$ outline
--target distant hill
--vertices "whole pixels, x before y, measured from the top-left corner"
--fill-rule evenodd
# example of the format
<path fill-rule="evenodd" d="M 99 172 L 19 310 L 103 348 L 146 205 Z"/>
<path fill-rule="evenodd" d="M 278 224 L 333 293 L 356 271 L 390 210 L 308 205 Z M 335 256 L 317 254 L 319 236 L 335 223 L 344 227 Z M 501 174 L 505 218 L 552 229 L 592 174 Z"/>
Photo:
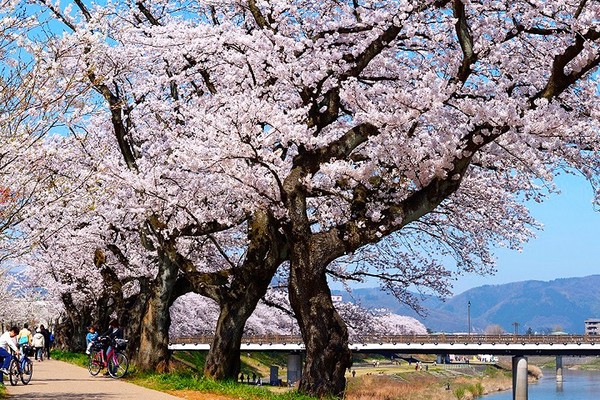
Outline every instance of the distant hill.
<path fill-rule="evenodd" d="M 525 281 L 499 285 L 487 285 L 474 288 L 443 301 L 436 298 L 426 298 L 422 303 L 429 313 L 425 317 L 417 315 L 413 310 L 399 303 L 393 296 L 383 293 L 377 288 L 355 289 L 351 296 L 346 293 L 337 291 L 333 294 L 341 294 L 344 301 L 355 301 L 367 308 L 385 308 L 395 313 L 414 317 L 434 332 L 468 332 L 468 302 L 471 301 L 471 328 L 473 332 L 483 332 L 489 325 L 500 325 L 506 332 L 514 332 L 514 325 L 517 321 L 519 333 L 524 333 L 529 328 L 538 333 L 548 333 L 558 326 L 567 333 L 580 334 L 584 333 L 584 320 L 591 318 L 600 318 L 600 275 L 593 275 L 588 277 L 559 279 L 548 281 Z"/>

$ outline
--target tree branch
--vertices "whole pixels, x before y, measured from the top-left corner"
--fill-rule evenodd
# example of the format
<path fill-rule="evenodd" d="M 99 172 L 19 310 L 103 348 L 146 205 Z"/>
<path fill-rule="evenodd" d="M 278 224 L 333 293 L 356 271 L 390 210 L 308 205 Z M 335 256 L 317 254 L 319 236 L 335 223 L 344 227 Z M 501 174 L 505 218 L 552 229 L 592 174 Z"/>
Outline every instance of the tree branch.
<path fill-rule="evenodd" d="M 454 15 L 457 20 L 455 26 L 457 35 L 463 54 L 463 59 L 457 76 L 458 80 L 464 84 L 470 75 L 471 73 L 471 67 L 477 60 L 477 55 L 474 51 L 473 46 L 473 39 L 470 28 L 467 23 L 467 17 L 464 3 L 460 0 L 454 0 Z"/>
<path fill-rule="evenodd" d="M 535 99 L 544 98 L 549 100 L 558 96 L 572 84 L 574 83 L 586 73 L 598 65 L 598 57 L 591 61 L 582 71 L 572 72 L 567 76 L 564 70 L 567 64 L 576 58 L 584 49 L 584 45 L 586 40 L 594 41 L 600 39 L 600 31 L 589 30 L 585 35 L 576 34 L 575 43 L 567 47 L 562 53 L 555 56 L 553 61 L 551 74 L 544 88 L 534 96 L 533 96 L 529 104 L 533 106 Z"/>

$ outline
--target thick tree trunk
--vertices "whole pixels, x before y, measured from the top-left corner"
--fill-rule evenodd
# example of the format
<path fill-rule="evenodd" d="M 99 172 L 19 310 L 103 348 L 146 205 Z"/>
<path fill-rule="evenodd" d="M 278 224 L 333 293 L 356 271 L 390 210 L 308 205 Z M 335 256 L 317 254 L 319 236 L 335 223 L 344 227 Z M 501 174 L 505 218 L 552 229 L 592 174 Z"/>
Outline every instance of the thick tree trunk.
<path fill-rule="evenodd" d="M 206 359 L 204 372 L 206 376 L 216 380 L 236 380 L 240 372 L 240 346 L 246 322 L 254 311 L 258 303 L 267 290 L 270 282 L 279 264 L 278 262 L 261 264 L 256 264 L 248 261 L 243 267 L 237 270 L 228 293 L 222 296 L 219 303 L 220 313 L 215 332 L 215 336 L 208 355 Z"/>
<path fill-rule="evenodd" d="M 131 354 L 136 365 L 141 370 L 162 372 L 168 369 L 170 358 L 170 353 L 168 349 L 169 338 L 168 331 L 171 322 L 169 308 L 173 301 L 172 297 L 177 280 L 178 268 L 166 257 L 161 256 L 157 276 L 146 289 L 146 295 L 139 298 L 143 303 L 141 308 L 142 314 L 139 320 L 139 342 L 138 351 Z"/>
<path fill-rule="evenodd" d="M 345 389 L 345 373 L 352 363 L 351 353 L 348 346 L 348 334 L 346 326 L 334 307 L 325 273 L 327 265 L 341 249 L 334 247 L 340 243 L 335 237 L 329 238 L 325 235 L 318 239 L 312 234 L 310 221 L 307 211 L 306 195 L 302 183 L 308 172 L 301 168 L 295 168 L 285 181 L 286 203 L 290 220 L 286 230 L 286 235 L 290 248 L 290 258 L 289 297 L 292 308 L 296 316 L 306 348 L 306 357 L 299 386 L 299 392 L 321 398 L 330 397 L 343 397 Z"/>
<path fill-rule="evenodd" d="M 139 348 L 138 352 L 134 356 L 134 360 L 137 367 L 142 370 L 146 370 L 162 372 L 167 371 L 170 359 L 170 353 L 168 349 L 169 338 L 168 333 L 170 322 L 170 316 L 167 303 L 162 298 L 161 293 L 154 292 L 146 305 L 145 312 L 141 321 Z"/>
<path fill-rule="evenodd" d="M 326 397 L 343 397 L 346 382 L 345 373 L 352 363 L 351 352 L 348 346 L 348 332 L 345 324 L 335 309 L 331 297 L 331 293 L 326 280 L 324 269 L 307 264 L 304 255 L 293 252 L 289 285 L 290 291 L 290 301 L 298 321 L 306 348 L 306 357 L 299 388 L 300 392 L 321 398 Z"/>
<path fill-rule="evenodd" d="M 259 301 L 266 293 L 269 285 L 278 267 L 287 255 L 287 249 L 282 236 L 278 231 L 278 226 L 274 218 L 266 213 L 256 213 L 249 223 L 248 236 L 250 243 L 246 257 L 242 265 L 234 270 L 231 282 L 228 287 L 210 288 L 200 283 L 194 285 L 200 294 L 208 295 L 219 303 L 220 313 L 215 332 L 215 337 L 205 363 L 205 375 L 217 380 L 237 380 L 240 370 L 240 345 L 246 322 L 254 311 Z M 186 270 L 191 282 L 198 278 L 197 273 L 193 274 Z"/>
<path fill-rule="evenodd" d="M 240 362 L 240 346 L 244 328 L 247 318 L 246 313 L 233 302 L 220 305 L 220 313 L 215 332 L 215 336 L 209 352 L 206 359 L 204 372 L 205 376 L 220 380 L 235 379 L 239 374 L 241 365 Z M 245 308 L 252 305 L 246 304 Z"/>

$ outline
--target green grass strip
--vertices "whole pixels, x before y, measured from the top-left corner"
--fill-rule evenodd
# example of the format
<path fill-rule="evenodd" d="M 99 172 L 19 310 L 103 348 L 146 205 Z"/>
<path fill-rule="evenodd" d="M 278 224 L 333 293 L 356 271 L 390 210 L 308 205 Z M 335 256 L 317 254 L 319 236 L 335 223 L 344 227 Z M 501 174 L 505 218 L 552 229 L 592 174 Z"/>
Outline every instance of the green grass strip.
<path fill-rule="evenodd" d="M 264 387 L 242 384 L 232 381 L 215 381 L 208 379 L 201 375 L 186 373 L 176 372 L 174 373 L 155 374 L 153 373 L 138 373 L 130 379 L 131 383 L 161 391 L 174 390 L 189 390 L 210 393 L 214 393 L 246 400 L 264 399 L 269 400 L 313 400 L 317 398 L 298 394 L 295 390 L 283 393 L 275 393 Z"/>
<path fill-rule="evenodd" d="M 51 353 L 51 357 L 57 360 L 66 362 L 86 368 L 88 367 L 88 362 L 89 358 L 88 355 L 81 353 L 77 353 L 71 352 L 55 349 L 53 349 Z"/>

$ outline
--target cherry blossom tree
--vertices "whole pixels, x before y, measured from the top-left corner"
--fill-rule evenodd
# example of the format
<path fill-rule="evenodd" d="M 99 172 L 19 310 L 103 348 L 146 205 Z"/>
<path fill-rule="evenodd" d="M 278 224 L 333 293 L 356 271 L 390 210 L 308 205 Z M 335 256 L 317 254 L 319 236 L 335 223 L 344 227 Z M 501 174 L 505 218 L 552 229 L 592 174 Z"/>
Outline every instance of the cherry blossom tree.
<path fill-rule="evenodd" d="M 299 391 L 320 396 L 342 395 L 345 385 L 344 374 L 351 362 L 346 325 L 332 302 L 327 275 L 340 279 L 380 278 L 383 288 L 415 304 L 408 290 L 414 282 L 443 294 L 453 274 L 493 270 L 492 245 L 516 248 L 531 237 L 535 224 L 524 205 L 526 200 L 541 201 L 552 189 L 552 178 L 559 173 L 581 173 L 595 185 L 598 179 L 598 85 L 600 4 L 593 1 L 320 1 L 301 0 L 181 2 L 164 0 L 131 4 L 76 3 L 74 8 L 61 9 L 56 3 L 41 2 L 68 30 L 47 42 L 39 62 L 56 81 L 51 87 L 71 93 L 64 99 L 79 98 L 65 117 L 68 128 L 96 137 L 100 149 L 111 149 L 110 168 L 101 170 L 101 186 L 119 195 L 112 213 L 124 217 L 117 226 L 129 226 L 143 239 L 135 246 L 154 254 L 164 291 L 155 293 L 153 305 L 163 313 L 177 273 L 183 273 L 194 290 L 217 301 L 221 312 L 206 372 L 215 378 L 234 377 L 242 329 L 278 268 L 287 269 L 290 301 L 308 352 Z M 453 257 L 455 268 L 445 266 Z M 114 220 L 110 212 L 102 218 Z"/>
<path fill-rule="evenodd" d="M 20 212 L 32 196 L 28 187 L 32 176 L 26 173 L 35 171 L 36 158 L 28 156 L 27 153 L 40 137 L 52 127 L 52 110 L 32 94 L 39 86 L 44 84 L 45 78 L 31 61 L 22 60 L 19 56 L 21 49 L 19 38 L 20 33 L 31 27 L 32 21 L 19 17 L 19 10 L 14 1 L 2 0 L 0 4 L 0 265 L 10 267 L 11 260 L 26 250 L 15 245 L 14 238 L 18 233 L 14 226 L 19 222 Z"/>

